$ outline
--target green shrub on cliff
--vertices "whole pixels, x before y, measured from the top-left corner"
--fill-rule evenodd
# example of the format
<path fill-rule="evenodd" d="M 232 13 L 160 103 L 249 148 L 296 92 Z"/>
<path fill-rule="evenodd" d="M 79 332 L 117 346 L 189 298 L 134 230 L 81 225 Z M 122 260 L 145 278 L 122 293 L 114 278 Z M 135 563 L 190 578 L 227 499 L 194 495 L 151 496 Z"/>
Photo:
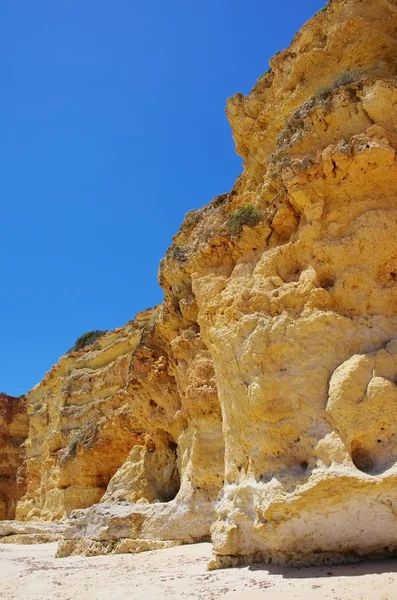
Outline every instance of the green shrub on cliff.
<path fill-rule="evenodd" d="M 106 333 L 107 333 L 107 330 L 94 330 L 85 333 L 78 338 L 72 348 L 67 352 L 69 353 L 77 351 L 82 349 L 88 345 L 93 344 L 95 341 Z"/>
<path fill-rule="evenodd" d="M 230 215 L 230 229 L 231 233 L 237 235 L 241 232 L 244 225 L 251 227 L 257 225 L 260 220 L 261 216 L 260 212 L 251 205 L 246 205 L 241 207 L 236 211 Z"/>
<path fill-rule="evenodd" d="M 363 70 L 353 70 L 347 71 L 340 73 L 336 79 L 330 84 L 325 86 L 321 86 L 317 92 L 315 96 L 321 97 L 325 97 L 329 95 L 334 90 L 339 87 L 343 86 L 348 85 L 357 81 L 360 77 Z"/>

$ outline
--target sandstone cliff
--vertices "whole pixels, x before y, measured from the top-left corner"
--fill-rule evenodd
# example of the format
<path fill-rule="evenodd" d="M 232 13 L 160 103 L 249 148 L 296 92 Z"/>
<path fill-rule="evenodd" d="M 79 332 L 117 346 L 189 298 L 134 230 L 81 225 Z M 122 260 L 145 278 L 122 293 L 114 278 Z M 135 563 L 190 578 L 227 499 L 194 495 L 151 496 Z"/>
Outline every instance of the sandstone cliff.
<path fill-rule="evenodd" d="M 192 452 L 200 453 L 204 441 L 200 440 L 200 420 L 205 422 L 206 436 L 212 419 L 203 419 L 214 403 L 216 437 L 222 446 L 219 411 L 211 369 L 199 352 L 192 352 L 192 365 L 188 368 L 179 369 L 172 355 L 162 322 L 162 307 L 139 314 L 136 321 L 103 336 L 93 344 L 77 352 L 66 354 L 59 362 L 29 394 L 30 418 L 29 438 L 26 443 L 26 466 L 27 492 L 18 504 L 17 518 L 27 520 L 34 518 L 52 520 L 68 516 L 74 509 L 87 507 L 100 501 L 126 501 L 136 503 L 167 502 L 176 496 L 181 484 L 193 491 L 201 479 L 199 466 L 186 481 L 181 476 L 190 465 Z M 207 477 L 201 489 L 215 498 L 221 487 L 221 481 L 211 482 Z M 204 370 L 205 391 L 199 389 L 199 368 Z M 182 337 L 179 342 L 188 354 L 192 342 Z M 183 380 L 184 393 L 178 391 L 178 379 Z M 223 463 L 219 468 L 218 479 L 222 477 Z"/>
<path fill-rule="evenodd" d="M 214 546 L 213 567 L 263 559 L 297 564 L 351 560 L 361 556 L 396 553 L 395 511 L 397 504 L 397 399 L 397 161 L 397 2 L 386 0 L 333 0 L 298 32 L 289 49 L 276 55 L 249 95 L 238 94 L 228 101 L 227 113 L 245 169 L 231 192 L 188 214 L 161 264 L 159 278 L 164 291 L 164 304 L 142 314 L 125 327 L 102 336 L 94 346 L 64 357 L 28 396 L 31 413 L 27 453 L 27 491 L 17 508 L 18 518 L 58 519 L 76 508 L 93 507 L 73 512 L 59 554 L 135 551 L 198 540 L 210 535 Z"/>

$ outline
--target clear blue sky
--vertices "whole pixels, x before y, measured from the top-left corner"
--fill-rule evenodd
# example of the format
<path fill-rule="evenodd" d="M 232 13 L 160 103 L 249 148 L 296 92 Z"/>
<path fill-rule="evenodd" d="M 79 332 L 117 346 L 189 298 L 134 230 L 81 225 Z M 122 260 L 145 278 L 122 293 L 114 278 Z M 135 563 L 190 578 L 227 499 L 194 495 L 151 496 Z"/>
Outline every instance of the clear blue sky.
<path fill-rule="evenodd" d="M 92 329 L 111 329 L 124 324 L 138 312 L 162 301 L 162 292 L 157 283 L 158 264 L 187 211 L 202 206 L 218 194 L 229 191 L 241 169 L 224 112 L 226 98 L 239 91 L 247 93 L 268 65 L 269 57 L 288 45 L 300 26 L 325 4 L 323 0 L 277 0 L 194 0 L 4 0 L 0 28 L 1 83 L 0 102 L 1 152 L 0 317 L 0 390 L 16 396 L 29 390 L 73 343 L 80 334 Z"/>

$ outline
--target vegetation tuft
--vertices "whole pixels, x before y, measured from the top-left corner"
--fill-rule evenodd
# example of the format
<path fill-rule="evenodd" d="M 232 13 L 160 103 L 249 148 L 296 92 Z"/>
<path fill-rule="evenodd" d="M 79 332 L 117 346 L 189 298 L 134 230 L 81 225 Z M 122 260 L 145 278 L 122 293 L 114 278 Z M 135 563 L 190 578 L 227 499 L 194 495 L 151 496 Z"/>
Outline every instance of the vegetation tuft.
<path fill-rule="evenodd" d="M 74 352 L 80 350 L 89 345 L 94 343 L 95 341 L 106 333 L 107 333 L 107 330 L 96 330 L 90 331 L 85 333 L 78 338 L 72 348 L 67 352 L 69 353 Z"/>
<path fill-rule="evenodd" d="M 315 95 L 319 97 L 324 97 L 329 95 L 332 91 L 341 86 L 347 85 L 352 83 L 358 80 L 362 71 L 360 70 L 352 70 L 343 72 L 330 84 L 325 86 L 321 86 Z"/>
<path fill-rule="evenodd" d="M 246 205 L 241 207 L 236 211 L 230 215 L 230 222 L 229 224 L 231 233 L 236 235 L 240 234 L 244 226 L 253 227 L 258 224 L 261 218 L 261 213 L 257 210 L 251 205 Z"/>

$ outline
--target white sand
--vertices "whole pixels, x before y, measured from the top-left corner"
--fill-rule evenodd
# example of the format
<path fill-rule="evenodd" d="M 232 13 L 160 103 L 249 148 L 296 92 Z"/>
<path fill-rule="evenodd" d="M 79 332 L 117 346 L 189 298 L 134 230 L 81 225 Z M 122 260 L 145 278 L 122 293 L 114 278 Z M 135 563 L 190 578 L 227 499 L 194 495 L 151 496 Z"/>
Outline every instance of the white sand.
<path fill-rule="evenodd" d="M 382 561 L 348 566 L 294 569 L 259 565 L 209 572 L 205 569 L 211 552 L 211 544 L 200 544 L 132 555 L 101 556 L 92 558 L 74 557 L 59 559 L 54 558 L 56 543 L 40 545 L 0 545 L 0 600 L 20 599 L 29 600 L 59 599 L 64 600 L 145 600 L 192 599 L 213 600 L 222 599 L 249 600 L 270 599 L 274 600 L 351 599 L 397 600 L 397 560 Z"/>

